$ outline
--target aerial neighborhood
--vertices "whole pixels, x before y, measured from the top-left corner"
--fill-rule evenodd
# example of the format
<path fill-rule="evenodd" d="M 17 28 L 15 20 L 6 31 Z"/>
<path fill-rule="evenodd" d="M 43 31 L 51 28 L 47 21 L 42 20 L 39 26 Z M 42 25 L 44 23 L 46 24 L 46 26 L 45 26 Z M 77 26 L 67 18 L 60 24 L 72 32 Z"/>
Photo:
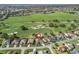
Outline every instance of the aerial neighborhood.
<path fill-rule="evenodd" d="M 79 54 L 79 5 L 71 5 L 59 4 L 61 5 L 54 4 L 56 5 L 52 4 L 41 5 L 39 4 L 35 5 L 34 3 L 34 5 L 30 4 L 30 5 L 25 4 L 21 5 L 20 4 L 14 5 L 10 4 L 6 5 L 6 4 L 4 5 L 0 5 L 0 54 Z"/>

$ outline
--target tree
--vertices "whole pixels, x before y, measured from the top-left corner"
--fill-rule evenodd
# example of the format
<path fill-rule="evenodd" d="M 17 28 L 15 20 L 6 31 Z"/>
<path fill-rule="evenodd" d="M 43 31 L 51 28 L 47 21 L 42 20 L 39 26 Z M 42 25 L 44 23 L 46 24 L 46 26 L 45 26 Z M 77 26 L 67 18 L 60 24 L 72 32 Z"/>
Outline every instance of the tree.
<path fill-rule="evenodd" d="M 68 27 L 69 32 L 70 31 L 73 30 L 72 27 Z"/>
<path fill-rule="evenodd" d="M 5 27 L 6 26 L 4 22 L 1 22 L 1 25 Z"/>
<path fill-rule="evenodd" d="M 32 21 L 33 24 L 35 21 Z"/>
<path fill-rule="evenodd" d="M 53 10 L 51 13 L 55 13 Z"/>
<path fill-rule="evenodd" d="M 67 20 L 67 22 L 71 22 L 71 20 Z"/>
<path fill-rule="evenodd" d="M 49 23 L 49 27 L 54 27 L 54 24 L 53 23 Z"/>
<path fill-rule="evenodd" d="M 54 36 L 56 35 L 52 32 L 49 33 L 53 36 Z"/>
<path fill-rule="evenodd" d="M 71 14 L 75 14 L 77 12 L 68 12 Z"/>
<path fill-rule="evenodd" d="M 22 30 L 28 30 L 28 28 L 23 25 L 21 27 Z"/>
<path fill-rule="evenodd" d="M 53 20 L 53 22 L 60 22 L 58 21 L 60 20 L 57 19 Z"/>
<path fill-rule="evenodd" d="M 58 26 L 62 27 L 66 27 L 66 25 L 65 24 L 61 24 Z"/>
<path fill-rule="evenodd" d="M 54 27 L 57 28 L 58 28 L 58 24 L 55 24 Z"/>
<path fill-rule="evenodd" d="M 71 26 L 74 30 L 77 26 L 76 24 L 72 23 Z"/>
<path fill-rule="evenodd" d="M 43 22 L 45 22 L 44 18 L 42 21 Z"/>
<path fill-rule="evenodd" d="M 2 38 L 9 39 L 9 35 L 7 33 L 3 33 L 2 36 Z"/>

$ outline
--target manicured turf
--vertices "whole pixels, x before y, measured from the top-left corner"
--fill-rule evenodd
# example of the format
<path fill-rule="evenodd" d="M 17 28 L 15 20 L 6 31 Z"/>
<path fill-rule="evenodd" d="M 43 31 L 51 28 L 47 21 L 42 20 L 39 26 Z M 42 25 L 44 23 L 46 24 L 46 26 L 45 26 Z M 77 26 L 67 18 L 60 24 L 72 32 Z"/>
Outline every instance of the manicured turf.
<path fill-rule="evenodd" d="M 59 12 L 54 12 L 56 13 L 46 14 L 35 14 L 28 16 L 18 16 L 10 17 L 4 21 L 1 22 L 3 22 L 8 26 L 6 27 L 0 27 L 0 31 L 10 33 L 14 32 L 18 32 L 18 35 L 22 37 L 29 37 L 30 36 L 36 32 L 47 33 L 51 32 L 52 29 L 53 32 L 64 31 L 62 32 L 67 31 L 67 28 L 60 28 L 62 27 L 56 28 L 45 28 L 33 29 L 30 27 L 36 27 L 38 25 L 47 24 L 45 25 L 49 24 L 45 22 L 50 22 L 48 21 L 53 22 L 53 20 L 57 19 L 62 22 L 62 21 L 71 20 L 79 19 L 79 17 L 76 15 L 71 14 L 67 13 Z M 23 25 L 29 28 L 30 29 L 26 31 L 22 31 L 20 28 L 20 25 L 21 27 Z"/>
<path fill-rule="evenodd" d="M 24 50 L 26 51 L 23 53 L 28 54 L 34 51 L 32 50 L 34 49 L 27 49 L 29 50 Z"/>
<path fill-rule="evenodd" d="M 21 52 L 21 50 L 0 50 L 0 54 L 8 54 L 6 53 L 12 54 L 14 51 L 16 54 L 20 54 Z"/>
<path fill-rule="evenodd" d="M 54 12 L 56 13 L 46 14 L 35 14 L 28 16 L 21 16 L 9 17 L 8 20 L 5 21 L 7 22 L 12 24 L 13 23 L 15 24 L 15 22 L 17 23 L 21 23 L 24 22 L 22 23 L 26 22 L 24 23 L 28 22 L 35 21 L 39 22 L 43 20 L 47 21 L 50 20 L 57 19 L 62 20 L 66 20 L 70 19 L 70 20 L 74 19 L 78 19 L 79 17 L 75 15 L 61 12 Z M 11 23 L 11 22 L 12 22 L 12 23 Z"/>

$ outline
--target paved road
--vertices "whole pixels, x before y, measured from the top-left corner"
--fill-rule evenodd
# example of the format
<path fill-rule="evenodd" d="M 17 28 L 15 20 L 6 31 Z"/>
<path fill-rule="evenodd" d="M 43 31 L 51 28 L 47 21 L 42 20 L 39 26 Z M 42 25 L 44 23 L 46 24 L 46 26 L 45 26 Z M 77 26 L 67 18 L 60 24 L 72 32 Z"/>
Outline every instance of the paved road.
<path fill-rule="evenodd" d="M 14 50 L 18 49 L 21 50 L 21 54 L 24 54 L 24 51 L 28 49 L 33 49 L 33 53 L 35 50 L 36 49 L 45 48 L 49 48 L 52 54 L 53 52 L 50 46 L 51 45 L 48 45 L 46 46 L 34 47 L 16 47 L 4 48 L 0 48 L 0 50 Z"/>

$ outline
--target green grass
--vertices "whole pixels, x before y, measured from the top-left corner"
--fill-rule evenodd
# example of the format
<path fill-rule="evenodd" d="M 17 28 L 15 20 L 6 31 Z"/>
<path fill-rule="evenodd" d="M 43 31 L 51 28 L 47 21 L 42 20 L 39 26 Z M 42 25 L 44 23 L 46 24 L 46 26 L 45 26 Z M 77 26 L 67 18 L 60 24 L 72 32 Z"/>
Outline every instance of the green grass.
<path fill-rule="evenodd" d="M 28 16 L 18 16 L 10 17 L 4 21 L 1 22 L 5 22 L 4 23 L 9 25 L 9 28 L 5 28 L 5 27 L 0 28 L 0 31 L 10 33 L 15 32 L 19 32 L 18 35 L 22 37 L 29 37 L 29 35 L 31 35 L 35 33 L 36 32 L 47 33 L 52 32 L 49 30 L 51 30 L 54 32 L 64 31 L 62 32 L 67 31 L 67 28 L 60 28 L 62 27 L 56 28 L 50 28 L 52 29 L 47 28 L 41 29 L 42 28 L 36 29 L 30 29 L 31 26 L 33 27 L 37 25 L 38 24 L 46 24 L 46 22 L 51 21 L 49 22 L 53 22 L 53 20 L 57 19 L 62 22 L 63 21 L 70 20 L 79 19 L 79 17 L 76 15 L 66 13 L 60 12 L 54 12 L 56 13 L 46 14 L 35 14 Z M 29 30 L 25 31 L 23 31 L 20 29 L 20 25 L 21 26 L 24 25 L 29 28 Z M 42 21 L 43 19 L 44 21 L 45 22 Z M 39 22 L 41 23 L 36 23 Z M 33 21 L 35 22 L 32 22 Z"/>
<path fill-rule="evenodd" d="M 50 50 L 48 49 L 50 48 L 39 48 L 41 49 L 37 49 L 37 51 L 46 51 L 44 50 L 48 51 L 49 54 L 51 54 Z"/>
<path fill-rule="evenodd" d="M 29 50 L 25 50 L 24 54 L 30 54 L 28 53 L 33 52 L 33 49 L 27 49 Z"/>
<path fill-rule="evenodd" d="M 50 20 L 56 19 L 63 20 L 69 20 L 67 19 L 71 20 L 74 19 L 78 19 L 79 17 L 75 15 L 61 12 L 54 12 L 56 13 L 46 14 L 35 14 L 28 16 L 21 16 L 9 17 L 6 21 L 6 22 L 11 23 L 12 22 L 13 23 L 18 22 L 16 23 L 21 23 L 24 22 L 22 23 L 27 22 L 35 21 L 39 22 L 43 20 L 47 21 Z"/>
<path fill-rule="evenodd" d="M 9 51 L 11 55 L 11 52 L 16 52 L 18 54 L 22 53 L 21 52 L 21 50 L 0 50 L 0 54 L 7 54 Z"/>
<path fill-rule="evenodd" d="M 6 27 L 0 27 L 0 32 L 3 31 L 1 32 L 5 32 L 9 34 L 10 33 L 14 32 L 18 32 L 18 34 L 17 35 L 21 37 L 32 37 L 32 33 L 33 34 L 37 32 L 40 32 L 44 34 L 44 33 L 48 33 L 53 32 L 55 33 L 60 31 L 65 32 L 69 29 L 67 28 L 70 27 L 70 23 L 68 23 L 67 22 L 66 27 L 62 28 L 63 27 L 53 28 L 55 27 L 50 28 L 46 28 L 42 29 L 43 28 L 36 29 L 32 29 L 29 27 L 36 27 L 37 25 L 46 24 L 46 25 L 56 19 L 60 21 L 60 23 L 61 23 L 68 20 L 78 20 L 79 18 L 79 16 L 77 15 L 67 13 L 59 12 L 54 12 L 56 13 L 46 14 L 35 14 L 28 16 L 18 16 L 10 17 L 4 21 L 0 21 L 1 22 L 5 22 L 3 23 L 8 24 L 8 28 Z M 30 29 L 26 31 L 22 31 L 20 28 L 20 26 L 21 26 L 24 25 Z M 0 50 L 0 53 L 3 54 L 7 53 L 9 51 L 11 50 L 7 50 L 3 51 L 5 50 Z M 33 49 L 28 49 L 30 50 L 26 50 L 25 53 L 25 54 L 29 54 L 28 53 L 33 51 Z M 69 41 L 76 44 L 77 42 L 78 44 L 77 40 L 72 40 L 74 41 Z M 44 49 L 36 49 L 39 50 L 50 50 L 46 48 Z M 20 53 L 20 51 L 17 51 L 17 53 Z M 61 43 L 63 42 L 59 42 L 59 44 Z M 79 25 L 78 23 L 75 24 Z M 79 51 L 79 48 L 77 48 L 78 49 Z M 57 24 L 59 24 L 58 22 Z M 79 26 L 78 27 L 79 29 Z M 49 52 L 50 54 L 50 51 Z"/>

